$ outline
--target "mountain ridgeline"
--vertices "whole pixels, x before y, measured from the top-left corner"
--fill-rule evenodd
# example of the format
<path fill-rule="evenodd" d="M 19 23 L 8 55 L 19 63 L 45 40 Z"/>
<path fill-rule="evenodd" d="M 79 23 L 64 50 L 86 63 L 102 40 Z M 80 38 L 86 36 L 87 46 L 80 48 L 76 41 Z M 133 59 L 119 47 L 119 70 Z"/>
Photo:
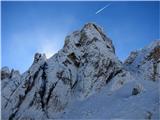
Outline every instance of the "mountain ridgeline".
<path fill-rule="evenodd" d="M 34 59 L 33 63 L 29 69 L 25 73 L 21 74 L 16 70 L 12 70 L 10 71 L 8 67 L 3 67 L 1 70 L 1 82 L 2 120 L 36 120 L 59 119 L 133 119 L 159 119 L 159 109 L 160 101 L 158 96 L 160 95 L 158 91 L 160 76 L 160 41 L 157 40 L 150 45 L 140 50 L 132 52 L 123 64 L 116 56 L 114 46 L 111 40 L 107 37 L 102 29 L 97 25 L 92 23 L 88 23 L 80 30 L 74 32 L 66 37 L 64 45 L 62 49 L 48 59 L 46 58 L 45 54 L 36 53 Z"/>

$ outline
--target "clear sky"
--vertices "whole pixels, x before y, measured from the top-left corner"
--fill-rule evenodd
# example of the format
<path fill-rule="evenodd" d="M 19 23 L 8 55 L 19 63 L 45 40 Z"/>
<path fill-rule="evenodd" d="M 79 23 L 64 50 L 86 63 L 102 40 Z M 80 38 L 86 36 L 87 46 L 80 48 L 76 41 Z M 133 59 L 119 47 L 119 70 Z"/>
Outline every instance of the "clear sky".
<path fill-rule="evenodd" d="M 33 61 L 33 57 L 36 52 L 46 53 L 48 57 L 52 55 L 56 52 L 63 47 L 64 41 L 65 36 L 78 29 L 82 28 L 83 25 L 88 22 L 94 22 L 103 27 L 103 28 L 106 33 L 112 40 L 116 49 L 116 53 L 120 60 L 124 60 L 129 54 L 133 50 L 142 48 L 150 43 L 155 40 L 159 38 L 159 32 L 158 27 L 160 27 L 159 22 L 160 2 L 2 2 L 2 25 L 1 23 L 2 29 L 1 37 L 2 43 L 2 66 L 8 66 L 11 68 L 17 69 L 23 72 L 29 68 Z M 111 3 L 110 5 L 96 15 L 97 11 L 105 6 Z"/>

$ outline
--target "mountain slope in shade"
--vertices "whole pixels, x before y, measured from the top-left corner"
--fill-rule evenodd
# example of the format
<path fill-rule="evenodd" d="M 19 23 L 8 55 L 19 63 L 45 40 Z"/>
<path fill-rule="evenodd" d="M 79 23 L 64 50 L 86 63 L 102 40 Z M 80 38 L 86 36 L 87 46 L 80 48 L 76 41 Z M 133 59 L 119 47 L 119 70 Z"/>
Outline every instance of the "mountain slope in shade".
<path fill-rule="evenodd" d="M 158 95 L 159 71 L 159 58 L 160 60 L 159 51 L 159 41 L 156 42 L 140 51 L 132 53 L 131 54 L 124 64 L 120 62 L 115 54 L 115 49 L 111 41 L 104 33 L 100 27 L 92 23 L 87 23 L 81 30 L 73 32 L 72 34 L 66 37 L 64 47 L 57 53 L 47 60 L 44 54 L 36 53 L 34 59 L 33 63 L 29 69 L 24 73 L 21 76 L 18 71 L 13 70 L 11 71 L 6 67 L 1 69 L 2 99 L 2 119 L 7 120 L 22 120 L 27 119 L 27 120 L 63 118 L 71 119 L 76 118 L 102 118 L 100 119 L 109 118 L 158 118 L 158 112 L 159 100 Z M 145 69 L 149 69 L 149 71 Z"/>

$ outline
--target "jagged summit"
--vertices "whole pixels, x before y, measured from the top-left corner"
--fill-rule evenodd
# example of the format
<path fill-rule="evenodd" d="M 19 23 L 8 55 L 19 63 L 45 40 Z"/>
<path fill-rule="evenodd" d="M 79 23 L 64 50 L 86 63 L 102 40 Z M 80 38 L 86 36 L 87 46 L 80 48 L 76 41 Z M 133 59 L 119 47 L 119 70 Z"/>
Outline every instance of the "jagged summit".
<path fill-rule="evenodd" d="M 9 78 L 10 74 L 10 71 L 8 67 L 6 66 L 2 68 L 1 71 L 1 80 L 6 79 L 4 78 Z"/>
<path fill-rule="evenodd" d="M 1 73 L 1 80 L 7 79 L 11 79 L 15 77 L 16 76 L 20 76 L 20 72 L 17 70 L 13 70 L 15 69 L 10 70 L 7 66 L 3 67 L 2 66 Z"/>
<path fill-rule="evenodd" d="M 135 51 L 131 52 L 129 56 L 125 61 L 124 63 L 127 65 L 130 64 L 136 64 L 136 59 L 139 60 L 152 60 L 150 59 L 157 61 L 160 59 L 160 53 L 159 55 L 160 51 L 160 40 L 156 40 L 149 45 L 140 50 Z"/>
<path fill-rule="evenodd" d="M 117 118 L 116 115 L 118 116 L 122 115 L 114 109 L 111 109 L 120 106 L 118 110 L 123 112 L 130 110 L 132 111 L 132 107 L 124 107 L 129 105 L 133 102 L 132 95 L 136 96 L 137 95 L 142 94 L 142 97 L 138 98 L 135 98 L 137 101 L 143 97 L 143 85 L 148 85 L 144 88 L 150 91 L 150 88 L 156 88 L 157 75 L 159 74 L 159 71 L 156 72 L 156 76 L 154 82 L 152 80 L 151 87 L 148 83 L 143 83 L 144 79 L 149 78 L 147 73 L 142 75 L 137 73 L 133 71 L 136 70 L 140 70 L 135 66 L 140 65 L 139 68 L 144 66 L 138 58 L 137 59 L 137 55 L 142 53 L 137 53 L 127 60 L 126 64 L 122 64 L 116 56 L 114 47 L 111 40 L 107 37 L 103 31 L 98 25 L 91 23 L 86 23 L 82 29 L 74 32 L 66 37 L 64 47 L 49 59 L 46 58 L 45 54 L 36 53 L 34 57 L 33 63 L 27 71 L 21 75 L 16 74 L 16 77 L 10 77 L 10 72 L 8 68 L 2 68 L 1 75 L 3 76 L 2 85 L 2 119 L 7 120 L 22 120 L 27 119 L 32 120 L 36 120 L 67 118 L 84 118 L 88 118 L 88 111 L 91 111 L 90 115 L 93 115 L 89 117 L 93 119 L 94 114 L 100 118 Z M 139 111 L 133 115 L 129 114 L 127 115 L 131 115 L 125 118 L 132 117 L 136 119 L 137 113 L 141 119 L 144 115 L 139 113 L 144 113 L 143 109 L 137 107 Z M 156 110 L 158 109 L 151 104 L 144 104 L 149 108 L 153 108 Z M 109 107 L 115 115 L 111 116 L 110 112 L 105 112 Z M 97 107 L 88 107 L 90 103 L 96 103 Z M 105 114 L 104 116 L 96 110 L 104 112 Z M 151 55 L 152 57 L 157 59 L 157 55 Z M 127 104 L 123 104 L 125 99 L 127 99 Z M 135 70 L 129 69 L 132 65 Z M 159 47 L 155 54 L 159 53 Z M 144 96 L 150 94 L 148 91 Z M 136 59 L 136 64 L 131 64 L 135 61 Z M 155 92 L 152 96 L 156 94 L 157 90 Z M 147 65 L 150 64 L 150 59 Z M 156 69 L 159 69 L 159 63 L 158 66 Z M 74 115 L 72 112 L 74 108 Z M 89 103 L 86 103 L 87 99 Z M 112 105 L 116 105 L 113 108 Z M 77 108 L 81 108 L 78 111 Z M 65 110 L 67 113 L 65 116 Z M 69 117 L 71 113 L 72 117 Z M 84 103 L 82 105 L 79 103 Z M 127 98 L 128 96 L 131 98 Z M 141 106 L 139 101 L 139 105 Z"/>
<path fill-rule="evenodd" d="M 70 35 L 65 38 L 65 42 L 64 47 L 69 47 L 69 45 L 75 48 L 76 46 L 76 48 L 80 48 L 85 46 L 89 46 L 91 44 L 96 44 L 94 43 L 98 42 L 105 45 L 108 49 L 109 50 L 113 52 L 114 54 L 115 52 L 115 50 L 111 40 L 107 37 L 100 27 L 95 24 L 91 23 L 87 23 L 89 24 L 85 24 L 83 28 L 79 31 L 76 31 L 74 32 Z"/>
<path fill-rule="evenodd" d="M 124 63 L 128 69 L 135 71 L 133 72 L 137 72 L 142 75 L 143 75 L 145 79 L 154 80 L 154 81 L 159 80 L 160 80 L 160 72 L 159 74 L 160 68 L 160 41 L 156 40 L 158 41 L 155 41 L 149 45 L 142 49 L 134 52 L 131 52 L 131 53 Z"/>
<path fill-rule="evenodd" d="M 84 30 L 91 29 L 89 30 L 93 29 L 91 30 L 95 29 L 100 33 L 104 33 L 103 29 L 98 25 L 97 24 L 93 22 L 88 22 L 90 23 L 86 23 L 83 27 L 82 30 Z"/>
<path fill-rule="evenodd" d="M 158 40 L 155 40 L 149 45 L 144 48 L 145 49 L 149 48 L 147 49 L 153 49 L 157 47 L 160 47 L 160 40 L 156 39 Z"/>
<path fill-rule="evenodd" d="M 34 63 L 36 63 L 40 61 L 46 61 L 46 59 L 47 59 L 45 54 L 37 53 L 35 53 L 34 59 Z"/>

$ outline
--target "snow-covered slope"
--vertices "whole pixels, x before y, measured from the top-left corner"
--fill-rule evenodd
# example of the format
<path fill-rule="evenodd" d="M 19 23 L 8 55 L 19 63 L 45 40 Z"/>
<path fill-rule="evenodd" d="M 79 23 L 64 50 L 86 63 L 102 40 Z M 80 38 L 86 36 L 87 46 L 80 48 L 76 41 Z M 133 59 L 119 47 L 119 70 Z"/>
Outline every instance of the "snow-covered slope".
<path fill-rule="evenodd" d="M 62 116 L 56 118 L 67 119 L 117 119 L 159 119 L 159 106 L 160 104 L 158 100 L 159 100 L 159 92 L 158 94 L 159 85 L 155 82 L 139 80 L 138 82 L 131 82 L 126 84 L 115 92 L 112 92 L 106 87 L 99 92 L 95 94 L 89 98 L 84 100 L 85 101 L 76 101 L 68 106 L 64 111 Z M 132 95 L 133 89 L 137 87 L 135 86 L 140 86 L 140 90 L 141 92 L 137 95 Z"/>
<path fill-rule="evenodd" d="M 11 71 L 6 67 L 1 69 L 2 99 L 2 120 L 19 120 L 30 119 L 28 120 L 63 118 L 71 119 L 88 118 L 130 118 L 158 118 L 158 109 L 159 103 L 158 92 L 159 72 L 159 41 L 156 42 L 143 50 L 131 55 L 126 61 L 125 64 L 119 61 L 115 54 L 115 49 L 111 41 L 104 33 L 100 27 L 92 23 L 87 23 L 81 30 L 73 32 L 73 33 L 65 38 L 65 43 L 63 48 L 49 59 L 46 58 L 44 54 L 36 53 L 34 59 L 33 63 L 29 69 L 24 73 L 21 76 L 18 71 L 13 70 Z M 145 68 L 154 65 L 154 67 L 148 71 Z M 150 72 L 154 72 L 154 77 L 150 78 L 153 74 Z M 145 57 L 149 56 L 146 60 Z M 142 54 L 144 55 L 138 58 Z M 145 62 L 141 62 L 147 60 Z"/>

